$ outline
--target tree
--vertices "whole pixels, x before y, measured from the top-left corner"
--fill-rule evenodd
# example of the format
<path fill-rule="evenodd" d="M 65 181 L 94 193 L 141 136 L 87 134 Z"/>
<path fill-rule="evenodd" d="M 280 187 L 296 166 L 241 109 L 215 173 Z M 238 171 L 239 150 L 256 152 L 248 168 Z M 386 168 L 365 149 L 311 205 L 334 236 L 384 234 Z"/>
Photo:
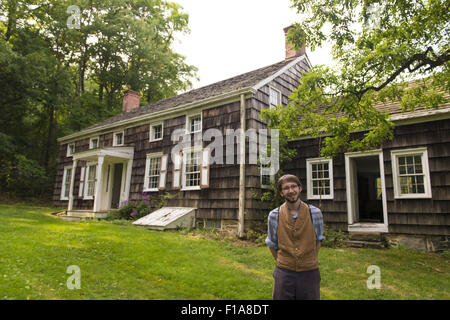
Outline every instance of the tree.
<path fill-rule="evenodd" d="M 419 107 L 436 108 L 448 100 L 444 95 L 450 91 L 449 61 L 450 57 L 450 2 L 443 0 L 415 1 L 407 0 L 390 1 L 382 0 L 292 0 L 292 5 L 304 18 L 289 31 L 288 38 L 297 48 L 305 45 L 314 50 L 328 40 L 332 45 L 332 55 L 337 67 L 315 66 L 302 78 L 302 84 L 294 91 L 286 108 L 279 107 L 275 110 L 264 110 L 263 117 L 269 121 L 271 127 L 280 129 L 280 135 L 292 139 L 305 135 L 323 137 L 320 148 L 322 156 L 333 156 L 346 150 L 365 150 L 380 146 L 385 141 L 392 138 L 393 126 L 388 114 L 378 111 L 374 106 L 390 101 L 399 101 L 403 111 L 412 111 Z M 350 133 L 364 131 L 364 136 L 357 138 Z"/>

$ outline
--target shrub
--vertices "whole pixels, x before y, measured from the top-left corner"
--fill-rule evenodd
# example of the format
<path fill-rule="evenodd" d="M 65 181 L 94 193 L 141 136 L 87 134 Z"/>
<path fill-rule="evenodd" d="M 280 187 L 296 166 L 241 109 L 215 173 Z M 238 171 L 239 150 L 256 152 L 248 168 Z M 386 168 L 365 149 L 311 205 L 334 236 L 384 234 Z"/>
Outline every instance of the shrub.
<path fill-rule="evenodd" d="M 116 214 L 111 215 L 119 219 L 136 220 L 149 214 L 153 211 L 150 203 L 149 196 L 144 196 L 144 199 L 139 200 L 125 201 L 121 202 L 118 210 Z"/>
<path fill-rule="evenodd" d="M 338 231 L 328 228 L 325 224 L 324 228 L 324 232 L 325 240 L 322 241 L 321 245 L 325 247 L 336 248 L 340 247 L 344 247 L 344 241 L 348 239 L 348 235 L 342 231 Z"/>

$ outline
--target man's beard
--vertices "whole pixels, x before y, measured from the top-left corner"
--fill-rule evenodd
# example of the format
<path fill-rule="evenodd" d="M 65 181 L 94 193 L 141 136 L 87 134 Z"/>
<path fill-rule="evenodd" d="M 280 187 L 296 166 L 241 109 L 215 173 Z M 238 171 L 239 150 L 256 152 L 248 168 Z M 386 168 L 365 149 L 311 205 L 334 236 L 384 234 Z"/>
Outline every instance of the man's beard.
<path fill-rule="evenodd" d="M 294 203 L 298 201 L 299 197 L 299 194 L 296 194 L 289 197 L 286 197 L 285 200 L 290 203 Z"/>

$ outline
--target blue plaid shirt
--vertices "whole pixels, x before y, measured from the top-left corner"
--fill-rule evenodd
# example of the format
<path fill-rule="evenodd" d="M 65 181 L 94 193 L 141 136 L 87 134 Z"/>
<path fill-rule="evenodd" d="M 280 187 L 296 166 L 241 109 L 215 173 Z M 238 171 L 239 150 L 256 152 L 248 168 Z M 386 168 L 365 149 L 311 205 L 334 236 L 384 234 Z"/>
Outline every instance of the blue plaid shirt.
<path fill-rule="evenodd" d="M 277 234 L 278 222 L 278 218 L 279 208 L 275 208 L 269 213 L 268 220 L 268 235 L 265 241 L 268 246 L 278 251 L 278 239 Z M 313 225 L 315 230 L 316 236 L 316 241 L 321 241 L 325 239 L 323 235 L 323 217 L 322 213 L 320 209 L 314 206 L 309 204 L 311 215 Z M 293 216 L 295 220 L 299 214 Z"/>

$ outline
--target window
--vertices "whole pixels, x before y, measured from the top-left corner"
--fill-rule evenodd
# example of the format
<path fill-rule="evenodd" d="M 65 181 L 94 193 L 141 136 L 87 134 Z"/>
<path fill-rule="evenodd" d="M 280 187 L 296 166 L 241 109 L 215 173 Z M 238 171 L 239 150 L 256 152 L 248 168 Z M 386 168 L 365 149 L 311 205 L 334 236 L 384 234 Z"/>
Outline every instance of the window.
<path fill-rule="evenodd" d="M 69 157 L 73 156 L 73 155 L 75 151 L 75 143 L 70 143 L 72 144 L 68 144 L 67 147 L 67 151 L 66 156 Z"/>
<path fill-rule="evenodd" d="M 99 146 L 99 138 L 97 137 L 93 138 L 90 139 L 90 144 L 89 148 L 92 149 L 98 148 Z"/>
<path fill-rule="evenodd" d="M 270 108 L 274 108 L 277 106 L 281 104 L 281 92 L 271 87 L 269 89 L 269 106 Z"/>
<path fill-rule="evenodd" d="M 271 167 L 270 163 L 268 164 L 262 164 L 260 165 L 261 173 L 261 187 L 264 188 L 270 188 L 270 184 L 274 179 L 274 175 L 271 175 Z"/>
<path fill-rule="evenodd" d="M 162 154 L 158 153 L 159 154 L 151 154 L 147 155 L 145 174 L 144 187 L 144 191 L 158 191 L 158 184 L 160 175 L 161 163 L 161 158 Z"/>
<path fill-rule="evenodd" d="M 124 133 L 123 131 L 121 132 L 114 133 L 113 140 L 113 146 L 122 146 L 124 143 Z"/>
<path fill-rule="evenodd" d="M 61 200 L 67 200 L 69 199 L 70 187 L 72 171 L 72 167 L 64 167 L 63 181 L 62 185 L 61 194 Z"/>
<path fill-rule="evenodd" d="M 85 182 L 85 194 L 84 199 L 92 199 L 95 193 L 95 191 L 97 179 L 96 174 L 97 176 L 97 164 L 91 164 L 87 166 L 87 178 Z"/>
<path fill-rule="evenodd" d="M 162 140 L 163 136 L 163 124 L 161 123 L 157 124 L 150 125 L 150 142 L 155 141 Z"/>
<path fill-rule="evenodd" d="M 392 167 L 393 173 L 395 198 L 431 198 L 431 190 L 430 177 L 428 163 L 427 148 L 416 148 L 418 149 L 402 150 L 396 150 L 391 152 Z"/>
<path fill-rule="evenodd" d="M 183 154 L 183 189 L 200 189 L 200 175 L 201 163 L 200 165 L 201 149 L 199 148 L 193 148 L 189 149 L 186 149 Z"/>
<path fill-rule="evenodd" d="M 333 170 L 332 159 L 318 158 L 320 159 L 307 159 L 307 195 L 308 199 L 333 199 Z"/>
<path fill-rule="evenodd" d="M 193 115 L 188 115 L 187 118 L 187 122 L 186 126 L 187 130 L 187 133 L 191 133 L 198 132 L 202 130 L 202 117 L 201 113 Z"/>

